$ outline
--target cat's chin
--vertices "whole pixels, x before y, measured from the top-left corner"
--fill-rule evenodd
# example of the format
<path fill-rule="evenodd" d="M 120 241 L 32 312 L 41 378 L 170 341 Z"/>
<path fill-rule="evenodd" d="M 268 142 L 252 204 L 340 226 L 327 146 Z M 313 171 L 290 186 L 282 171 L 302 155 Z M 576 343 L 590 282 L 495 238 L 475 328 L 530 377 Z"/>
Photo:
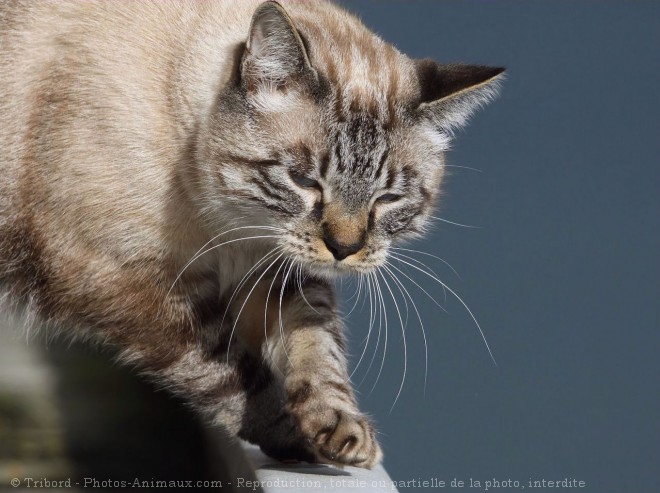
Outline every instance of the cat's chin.
<path fill-rule="evenodd" d="M 330 280 L 349 275 L 362 274 L 369 274 L 376 271 L 378 267 L 377 265 L 371 265 L 367 266 L 351 264 L 346 264 L 341 262 L 327 263 L 322 263 L 308 263 L 307 268 L 309 272 L 319 277 L 325 278 Z"/>

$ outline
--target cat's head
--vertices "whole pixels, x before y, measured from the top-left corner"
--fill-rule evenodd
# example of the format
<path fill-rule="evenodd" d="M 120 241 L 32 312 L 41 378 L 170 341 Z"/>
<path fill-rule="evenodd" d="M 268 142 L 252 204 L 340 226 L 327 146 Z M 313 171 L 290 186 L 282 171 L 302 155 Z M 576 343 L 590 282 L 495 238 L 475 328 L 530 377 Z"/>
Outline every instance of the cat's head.
<path fill-rule="evenodd" d="M 245 46 L 240 48 L 234 77 L 220 95 L 210 120 L 202 158 L 210 203 L 219 205 L 217 214 L 225 214 L 229 207 L 243 224 L 282 228 L 261 233 L 275 236 L 283 252 L 321 274 L 349 271 L 367 272 L 383 264 L 392 242 L 421 233 L 433 208 L 443 175 L 444 154 L 454 130 L 464 125 L 474 110 L 493 97 L 504 69 L 481 66 L 441 65 L 429 60 L 413 61 L 379 39 L 351 16 L 330 5 L 290 4 L 291 18 L 277 2 L 265 2 L 255 12 Z"/>

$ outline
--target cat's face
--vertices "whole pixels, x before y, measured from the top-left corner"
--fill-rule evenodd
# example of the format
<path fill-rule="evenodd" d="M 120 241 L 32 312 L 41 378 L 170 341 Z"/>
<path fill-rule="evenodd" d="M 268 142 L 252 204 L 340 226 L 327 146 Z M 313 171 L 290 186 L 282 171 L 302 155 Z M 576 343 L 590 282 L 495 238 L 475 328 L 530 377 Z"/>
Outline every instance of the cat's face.
<path fill-rule="evenodd" d="M 442 161 L 444 140 L 423 123 L 405 116 L 403 107 L 397 110 L 402 115 L 388 118 L 388 105 L 382 104 L 382 114 L 374 114 L 359 107 L 354 99 L 353 110 L 337 112 L 335 96 L 330 93 L 316 101 L 300 92 L 293 91 L 286 95 L 271 94 L 258 104 L 251 104 L 238 139 L 249 145 L 250 162 L 229 158 L 220 168 L 222 193 L 240 199 L 240 208 L 258 224 L 280 227 L 278 242 L 287 254 L 318 271 L 367 271 L 384 263 L 389 245 L 397 239 L 420 233 L 431 210 L 443 172 Z M 231 131 L 235 138 L 239 130 L 235 126 Z"/>
<path fill-rule="evenodd" d="M 232 84 L 220 98 L 208 130 L 211 143 L 204 157 L 210 192 L 225 209 L 232 208 L 243 224 L 279 228 L 267 230 L 284 254 L 320 274 L 354 271 L 367 273 L 385 262 L 388 250 L 394 241 L 420 234 L 433 207 L 443 175 L 444 155 L 452 126 L 461 124 L 473 107 L 489 96 L 488 85 L 502 70 L 482 67 L 444 67 L 428 62 L 414 62 L 373 36 L 373 43 L 390 63 L 367 76 L 351 75 L 351 67 L 339 74 L 332 67 L 343 60 L 325 60 L 317 46 L 311 59 L 307 48 L 290 20 L 276 4 L 264 4 L 255 15 L 248 44 Z M 374 64 L 365 59 L 351 63 L 374 68 Z"/>

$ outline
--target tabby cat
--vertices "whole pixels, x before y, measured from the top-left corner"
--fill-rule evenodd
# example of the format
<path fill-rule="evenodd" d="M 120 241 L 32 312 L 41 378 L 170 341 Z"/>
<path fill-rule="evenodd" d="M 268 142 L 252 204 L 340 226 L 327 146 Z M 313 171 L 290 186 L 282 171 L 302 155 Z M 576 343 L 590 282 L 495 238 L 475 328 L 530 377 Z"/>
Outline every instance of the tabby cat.
<path fill-rule="evenodd" d="M 420 234 L 433 208 L 444 170 L 443 156 L 453 131 L 494 94 L 504 69 L 411 60 L 365 28 L 356 18 L 328 1 L 234 1 L 104 2 L 11 0 L 0 3 L 0 282 L 9 306 L 31 314 L 44 330 L 97 341 L 118 349 L 121 358 L 192 404 L 206 419 L 257 445 L 273 457 L 372 467 L 383 457 L 372 424 L 359 410 L 348 378 L 342 327 L 331 284 L 334 276 L 345 273 L 371 273 L 385 262 L 392 243 Z"/>

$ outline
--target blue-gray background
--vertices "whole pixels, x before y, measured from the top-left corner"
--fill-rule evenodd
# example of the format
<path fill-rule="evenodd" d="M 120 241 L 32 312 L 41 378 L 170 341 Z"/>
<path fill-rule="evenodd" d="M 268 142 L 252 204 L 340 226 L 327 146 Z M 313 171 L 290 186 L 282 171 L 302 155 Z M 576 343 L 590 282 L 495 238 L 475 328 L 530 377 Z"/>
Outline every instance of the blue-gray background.
<path fill-rule="evenodd" d="M 424 392 L 424 352 L 421 332 L 411 313 L 407 331 L 408 369 L 403 394 L 390 413 L 403 372 L 401 335 L 391 302 L 389 341 L 383 374 L 373 393 L 369 393 L 380 363 L 380 353 L 360 391 L 362 405 L 378 421 L 388 469 L 394 480 L 431 479 L 557 480 L 566 477 L 586 481 L 588 492 L 660 492 L 660 332 L 659 328 L 660 270 L 660 4 L 649 2 L 499 2 L 345 1 L 370 27 L 412 57 L 431 57 L 444 62 L 469 62 L 507 66 L 509 75 L 500 98 L 476 116 L 467 130 L 459 135 L 448 163 L 480 169 L 481 173 L 453 167 L 438 214 L 448 219 L 481 227 L 475 230 L 439 223 L 431 235 L 411 246 L 443 257 L 455 267 L 461 279 L 436 260 L 419 256 L 465 299 L 481 323 L 500 367 L 494 367 L 473 322 L 458 302 L 448 300 L 446 315 L 417 290 L 415 297 L 425 323 L 429 349 L 428 383 Z M 368 307 L 350 316 L 352 351 L 359 356 L 368 324 Z M 442 290 L 418 272 L 417 281 L 442 300 Z M 366 364 L 375 348 L 372 336 Z"/>

